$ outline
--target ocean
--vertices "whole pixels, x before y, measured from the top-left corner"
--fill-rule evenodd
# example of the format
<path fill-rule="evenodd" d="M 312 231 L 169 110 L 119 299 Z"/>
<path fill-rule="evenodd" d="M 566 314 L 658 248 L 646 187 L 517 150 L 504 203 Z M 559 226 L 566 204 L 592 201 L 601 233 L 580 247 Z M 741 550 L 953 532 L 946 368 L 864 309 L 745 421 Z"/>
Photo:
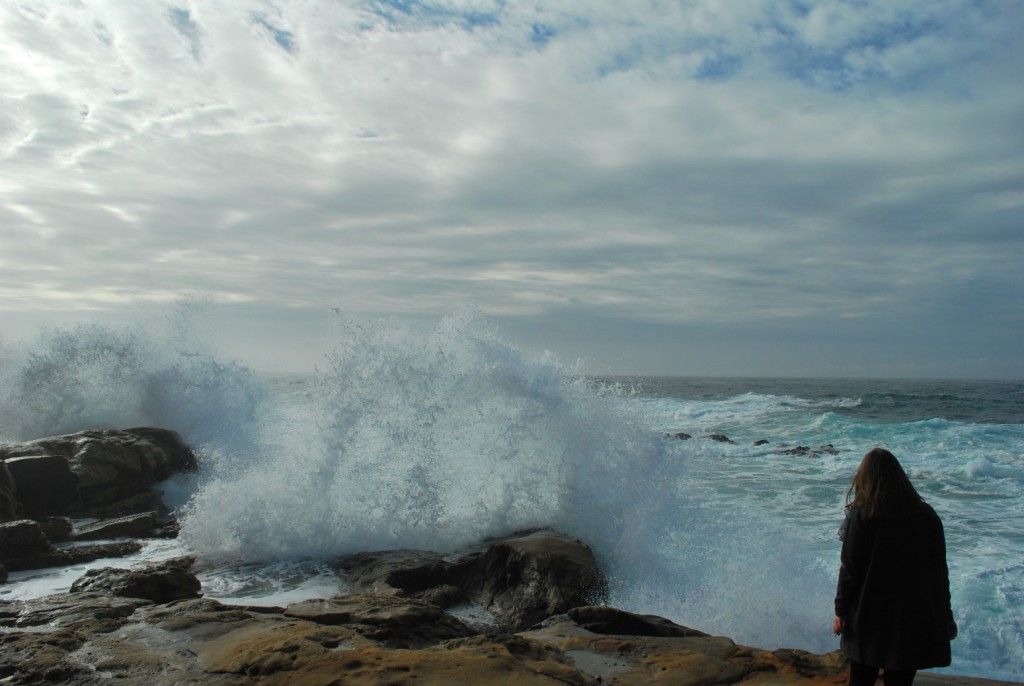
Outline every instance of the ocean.
<path fill-rule="evenodd" d="M 397 547 L 451 550 L 494 536 L 545 525 L 587 540 L 610 579 L 611 603 L 764 648 L 789 647 L 824 653 L 839 646 L 830 629 L 845 489 L 864 452 L 878 444 L 892 450 L 945 525 L 953 605 L 960 631 L 947 672 L 1024 682 L 1024 381 L 589 377 L 575 364 L 521 351 L 481 316 L 466 312 L 446 318 L 432 332 L 412 332 L 392 323 L 339 321 L 334 347 L 302 374 L 260 374 L 238 361 L 226 361 L 182 327 L 164 331 L 83 326 L 48 332 L 30 345 L 6 347 L 0 356 L 0 441 L 22 440 L 96 427 L 160 426 L 180 431 L 200 454 L 201 470 L 163 485 L 183 524 L 179 540 L 154 542 L 139 559 L 156 559 L 187 551 L 199 555 L 204 592 L 212 598 L 270 604 L 332 594 L 344 585 L 325 562 L 334 555 Z M 15 573 L 0 598 L 16 598 L 63 590 L 83 568 Z"/>

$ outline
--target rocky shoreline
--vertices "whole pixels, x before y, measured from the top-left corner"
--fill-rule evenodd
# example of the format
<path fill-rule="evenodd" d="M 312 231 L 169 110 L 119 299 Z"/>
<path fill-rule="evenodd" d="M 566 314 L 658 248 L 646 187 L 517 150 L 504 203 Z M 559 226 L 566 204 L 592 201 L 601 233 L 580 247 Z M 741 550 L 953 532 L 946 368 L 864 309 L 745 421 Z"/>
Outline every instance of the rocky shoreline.
<path fill-rule="evenodd" d="M 820 655 L 798 650 L 761 650 L 651 616 L 629 613 L 606 605 L 607 583 L 586 543 L 547 529 L 491 540 L 452 555 L 413 550 L 365 552 L 334 562 L 351 587 L 343 594 L 274 608 L 232 605 L 205 598 L 188 556 L 128 569 L 91 569 L 65 592 L 25 601 L 0 601 L 0 679 L 3 683 L 124 684 L 552 684 L 844 684 L 846 679 L 843 658 L 836 652 Z M 176 472 L 195 468 L 195 457 L 176 434 L 155 428 L 123 431 L 95 431 L 0 447 L 0 581 L 9 570 L 70 565 L 85 559 L 132 554 L 144 538 L 175 536 L 177 527 L 164 508 L 156 485 Z M 916 684 L 1001 683 L 923 673 Z M 100 518 L 88 526 L 73 527 L 71 517 Z"/>

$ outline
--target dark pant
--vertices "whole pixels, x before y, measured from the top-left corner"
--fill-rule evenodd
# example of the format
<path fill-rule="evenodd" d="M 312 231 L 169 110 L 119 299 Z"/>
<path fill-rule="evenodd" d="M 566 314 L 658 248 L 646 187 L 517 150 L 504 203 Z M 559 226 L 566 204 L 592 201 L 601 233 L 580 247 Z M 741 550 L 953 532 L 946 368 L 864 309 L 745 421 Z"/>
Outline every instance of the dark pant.
<path fill-rule="evenodd" d="M 878 676 L 879 668 L 852 661 L 850 661 L 850 670 L 849 686 L 874 686 Z M 899 670 L 885 669 L 883 676 L 883 683 L 887 686 L 911 686 L 917 670 Z"/>

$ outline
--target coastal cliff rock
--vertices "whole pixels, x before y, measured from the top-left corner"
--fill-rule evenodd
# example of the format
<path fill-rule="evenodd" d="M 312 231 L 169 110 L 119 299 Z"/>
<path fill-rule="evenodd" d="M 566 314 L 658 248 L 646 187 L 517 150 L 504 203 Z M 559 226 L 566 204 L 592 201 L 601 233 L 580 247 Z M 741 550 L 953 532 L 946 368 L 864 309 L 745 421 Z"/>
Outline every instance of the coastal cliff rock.
<path fill-rule="evenodd" d="M 56 515 L 97 514 L 104 516 L 116 512 L 118 503 L 131 499 L 124 507 L 133 513 L 153 509 L 153 498 L 159 496 L 151 487 L 178 472 L 196 467 L 196 457 L 176 433 L 164 429 L 135 428 L 124 430 L 96 430 L 0 446 L 0 460 L 14 487 L 7 487 L 5 474 L 0 474 L 0 519 L 13 520 L 18 513 L 28 518 L 37 520 Z"/>

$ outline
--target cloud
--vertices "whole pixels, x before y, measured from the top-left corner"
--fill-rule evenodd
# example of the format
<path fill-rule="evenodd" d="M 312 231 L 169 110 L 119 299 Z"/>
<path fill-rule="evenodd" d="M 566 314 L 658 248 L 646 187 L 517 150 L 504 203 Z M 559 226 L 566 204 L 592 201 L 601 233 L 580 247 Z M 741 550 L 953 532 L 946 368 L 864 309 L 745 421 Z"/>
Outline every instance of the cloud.
<path fill-rule="evenodd" d="M 570 308 L 592 319 L 693 327 L 756 322 L 813 330 L 843 320 L 888 321 L 925 308 L 922 328 L 955 316 L 993 333 L 977 347 L 1005 347 L 1021 323 L 980 303 L 1013 302 L 1020 291 L 1023 92 L 1016 86 L 1024 12 L 1015 2 L 853 3 L 579 2 L 519 4 L 483 0 L 310 2 L 301 5 L 260 1 L 124 3 L 98 0 L 89 4 L 41 3 L 0 8 L 4 69 L 0 77 L 0 309 L 26 317 L 40 311 L 108 310 L 128 301 L 164 302 L 187 290 L 226 304 L 258 303 L 268 311 L 344 309 L 376 315 L 440 315 L 468 302 L 498 316 L 552 318 Z"/>

